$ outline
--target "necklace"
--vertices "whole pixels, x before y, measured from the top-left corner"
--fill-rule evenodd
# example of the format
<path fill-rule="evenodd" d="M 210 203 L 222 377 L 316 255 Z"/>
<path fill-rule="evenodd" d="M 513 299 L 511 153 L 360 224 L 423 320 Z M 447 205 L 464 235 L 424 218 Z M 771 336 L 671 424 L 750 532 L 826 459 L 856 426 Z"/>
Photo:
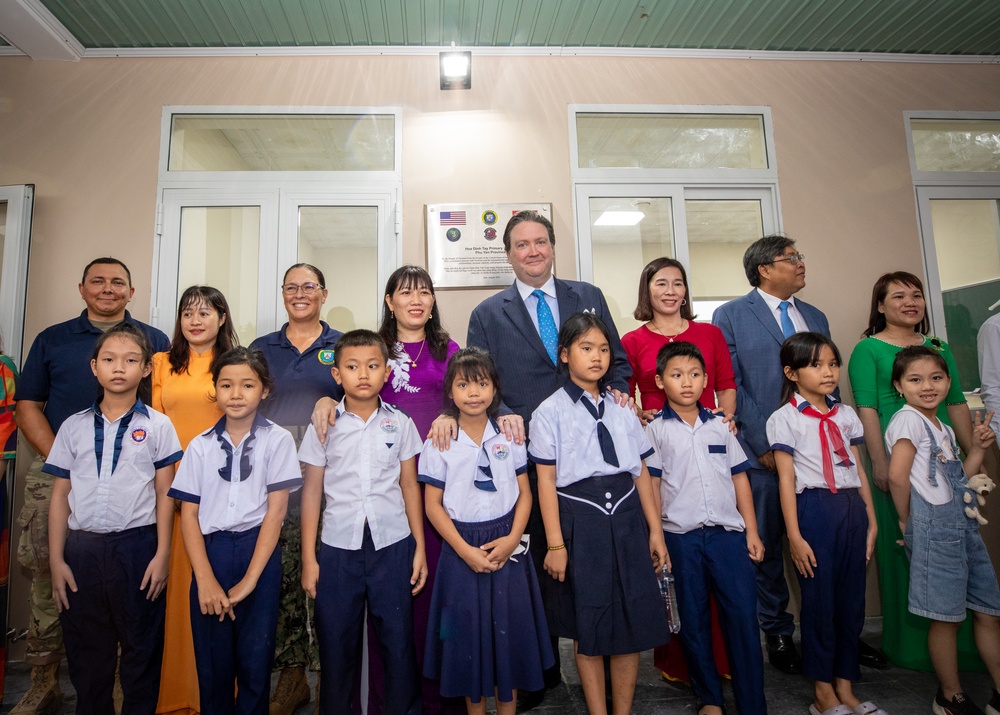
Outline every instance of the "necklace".
<path fill-rule="evenodd" d="M 404 351 L 408 358 L 412 367 L 417 367 L 417 360 L 419 359 L 426 344 L 426 337 L 421 343 L 421 347 L 416 356 L 411 358 L 408 352 Z"/>
<path fill-rule="evenodd" d="M 687 328 L 687 320 L 682 319 L 680 330 L 676 333 L 669 335 L 665 333 L 652 321 L 647 324 L 651 329 L 665 337 L 669 343 L 673 343 L 680 334 L 684 333 Z"/>

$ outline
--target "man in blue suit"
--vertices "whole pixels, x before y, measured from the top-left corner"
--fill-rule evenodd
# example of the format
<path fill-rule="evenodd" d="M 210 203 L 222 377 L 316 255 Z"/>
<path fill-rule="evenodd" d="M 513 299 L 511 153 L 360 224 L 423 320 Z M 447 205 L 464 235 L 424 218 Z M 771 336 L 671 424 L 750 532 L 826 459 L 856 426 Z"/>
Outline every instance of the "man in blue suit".
<path fill-rule="evenodd" d="M 779 406 L 783 375 L 779 355 L 781 345 L 785 338 L 797 332 L 810 331 L 830 335 L 828 320 L 820 310 L 793 297 L 805 286 L 805 258 L 796 250 L 793 240 L 783 236 L 766 236 L 753 243 L 744 254 L 743 265 L 748 279 L 753 288 L 748 294 L 723 305 L 714 314 L 713 323 L 721 329 L 728 343 L 737 383 L 737 420 L 740 441 L 752 465 L 748 471 L 760 535 L 765 547 L 764 560 L 757 566 L 758 620 L 766 639 L 769 661 L 785 673 L 801 673 L 801 661 L 792 639 L 794 628 L 793 617 L 786 610 L 789 599 L 783 564 L 782 541 L 785 531 L 779 498 L 778 479 L 773 455 L 766 434 L 766 420 Z"/>
<path fill-rule="evenodd" d="M 526 433 L 530 430 L 530 417 L 539 404 L 565 384 L 567 373 L 559 370 L 553 334 L 565 319 L 578 312 L 594 313 L 603 319 L 610 331 L 613 360 L 604 382 L 620 400 L 626 400 L 631 370 L 601 289 L 587 283 L 557 279 L 552 274 L 555 238 L 551 221 L 535 212 L 523 211 L 510 218 L 503 236 L 504 248 L 515 276 L 513 285 L 479 304 L 470 315 L 467 344 L 488 350 L 497 366 L 504 404 L 523 419 Z M 542 566 L 548 545 L 538 505 L 536 476 L 533 465 L 529 465 L 529 479 L 534 500 L 526 531 L 530 536 L 530 548 L 544 596 L 546 582 L 550 580 Z M 557 639 L 552 640 L 557 665 L 545 674 L 546 688 L 556 687 L 561 681 Z M 522 711 L 541 703 L 543 693 L 524 693 L 519 704 Z"/>

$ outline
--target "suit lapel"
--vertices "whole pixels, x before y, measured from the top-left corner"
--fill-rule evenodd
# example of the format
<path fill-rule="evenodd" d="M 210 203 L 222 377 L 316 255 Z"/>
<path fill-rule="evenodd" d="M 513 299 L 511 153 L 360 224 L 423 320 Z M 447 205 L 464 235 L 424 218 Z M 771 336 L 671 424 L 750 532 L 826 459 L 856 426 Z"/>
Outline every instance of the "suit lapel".
<path fill-rule="evenodd" d="M 748 300 L 750 304 L 751 310 L 765 328 L 776 340 L 779 344 L 785 341 L 784 335 L 768 305 L 755 288 L 748 295 Z"/>
<path fill-rule="evenodd" d="M 515 285 L 511 285 L 503 294 L 504 303 L 503 310 L 508 319 L 523 338 L 540 356 L 544 357 L 545 363 L 555 368 L 528 313 L 527 309 Z"/>
<path fill-rule="evenodd" d="M 557 300 L 559 311 L 560 327 L 572 315 L 580 311 L 578 294 L 570 285 L 560 280 L 556 279 L 555 284 Z"/>

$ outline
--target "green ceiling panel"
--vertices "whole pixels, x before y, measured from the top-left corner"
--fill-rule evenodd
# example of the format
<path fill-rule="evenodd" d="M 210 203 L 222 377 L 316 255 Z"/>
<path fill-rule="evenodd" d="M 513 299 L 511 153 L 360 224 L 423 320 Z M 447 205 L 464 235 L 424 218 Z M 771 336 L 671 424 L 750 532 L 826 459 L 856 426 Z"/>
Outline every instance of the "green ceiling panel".
<path fill-rule="evenodd" d="M 434 46 L 558 47 L 663 48 L 849 52 L 885 52 L 1000 55 L 1000 0 L 40 0 L 86 48 L 213 47 Z"/>

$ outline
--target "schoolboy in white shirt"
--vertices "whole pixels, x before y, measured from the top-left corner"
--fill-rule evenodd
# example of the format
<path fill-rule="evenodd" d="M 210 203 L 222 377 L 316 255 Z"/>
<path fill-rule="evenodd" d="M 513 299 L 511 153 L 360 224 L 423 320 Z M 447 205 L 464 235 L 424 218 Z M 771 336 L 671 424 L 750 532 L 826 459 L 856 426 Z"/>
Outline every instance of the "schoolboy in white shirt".
<path fill-rule="evenodd" d="M 756 618 L 756 588 L 754 564 L 762 559 L 764 548 L 758 535 L 745 453 L 725 423 L 697 402 L 707 384 L 704 359 L 699 349 L 689 342 L 676 342 L 665 345 L 658 353 L 656 383 L 667 395 L 664 408 L 645 428 L 656 453 L 646 460 L 660 504 L 665 538 L 675 579 L 681 627 L 679 635 L 691 677 L 699 715 L 717 715 L 724 712 L 725 702 L 712 651 L 709 596 L 715 594 L 733 678 L 733 693 L 741 715 L 762 715 L 766 712 L 761 651 Z"/>
<path fill-rule="evenodd" d="M 346 393 L 324 446 L 318 440 L 313 425 L 308 428 L 299 451 L 299 459 L 305 466 L 301 512 L 302 524 L 302 586 L 315 601 L 315 617 L 321 667 L 320 713 L 349 713 L 354 672 L 360 657 L 365 607 L 375 626 L 385 671 L 385 711 L 387 715 L 418 715 L 421 711 L 421 688 L 413 636 L 412 597 L 422 589 L 427 579 L 421 500 L 414 457 L 421 451 L 421 440 L 411 419 L 378 397 L 388 375 L 388 348 L 376 333 L 359 329 L 344 334 L 335 345 L 333 376 Z M 319 553 L 315 546 L 323 496 L 326 500 Z"/>

